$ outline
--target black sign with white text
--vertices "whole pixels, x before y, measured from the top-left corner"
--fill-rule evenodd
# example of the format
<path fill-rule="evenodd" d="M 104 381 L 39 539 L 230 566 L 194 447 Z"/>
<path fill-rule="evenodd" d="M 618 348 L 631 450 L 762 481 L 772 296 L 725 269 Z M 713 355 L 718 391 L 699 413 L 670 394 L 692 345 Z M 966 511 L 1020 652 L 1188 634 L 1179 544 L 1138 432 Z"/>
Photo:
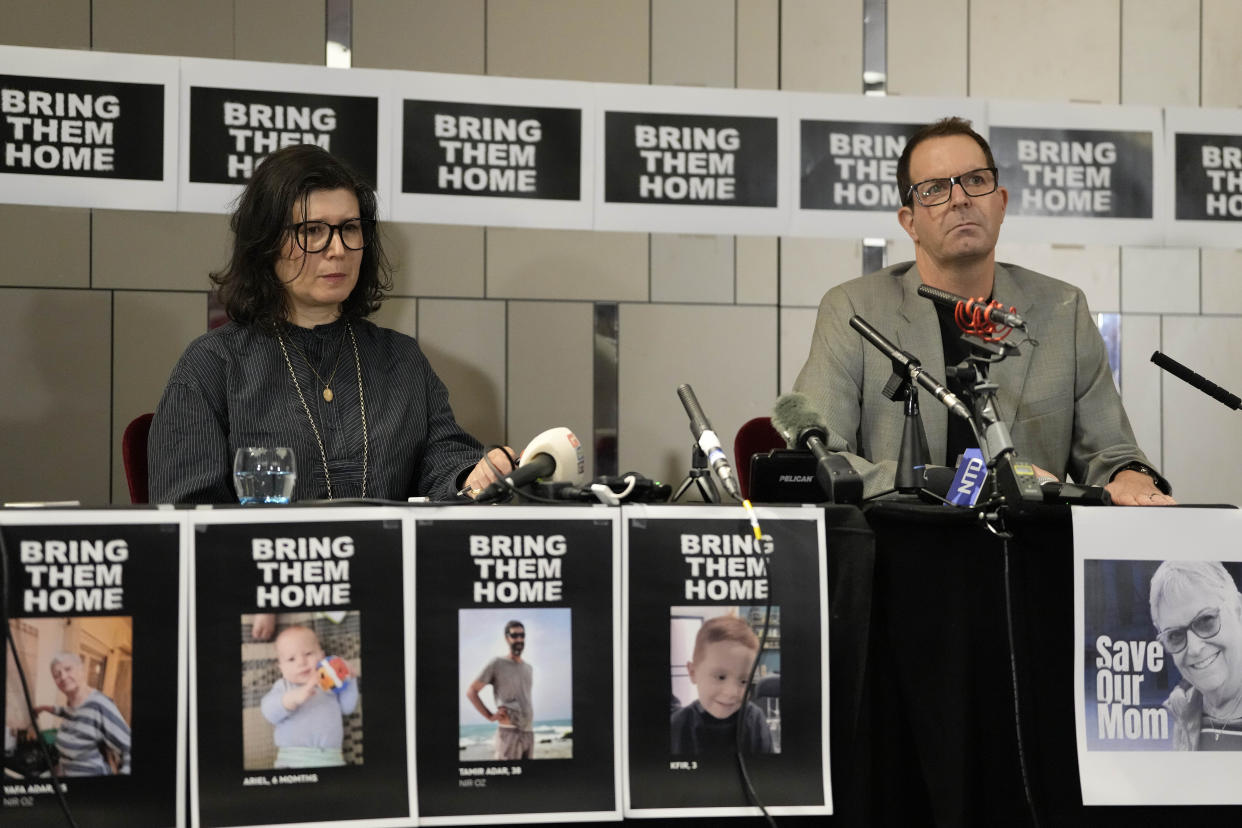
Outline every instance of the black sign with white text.
<path fill-rule="evenodd" d="M 0 172 L 94 178 L 157 180 L 163 179 L 164 87 L 160 85 L 58 78 L 0 75 L 0 143 L 4 144 L 0 160 Z"/>
<path fill-rule="evenodd" d="M 739 779 L 733 734 L 735 716 L 746 715 L 746 767 L 759 798 L 768 806 L 800 806 L 828 810 L 825 730 L 827 666 L 821 598 L 825 563 L 816 521 L 763 519 L 764 540 L 755 538 L 746 519 L 661 517 L 653 513 L 644 519 L 629 519 L 627 549 L 628 685 L 629 807 L 636 810 L 744 808 L 750 803 Z M 696 617 L 729 616 L 751 628 L 742 638 L 730 631 L 711 638 L 692 631 L 679 649 L 672 638 L 683 618 L 698 630 Z M 745 711 L 740 706 L 740 689 L 756 660 L 755 678 L 767 679 L 772 695 L 765 701 L 757 687 Z M 740 646 L 747 656 L 740 664 L 733 663 Z"/>
<path fill-rule="evenodd" d="M 470 818 L 477 824 L 501 815 L 617 813 L 614 713 L 620 701 L 614 669 L 614 518 L 596 519 L 589 508 L 560 507 L 559 519 L 419 519 L 415 530 L 416 652 L 416 744 L 419 816 Z"/>
<path fill-rule="evenodd" d="M 1008 210 L 1009 215 L 1104 218 L 1151 218 L 1153 214 L 1153 141 L 1151 132 L 994 126 L 990 130 L 989 140 L 999 172 L 999 184 L 1009 190 Z"/>
<path fill-rule="evenodd" d="M 611 203 L 646 203 L 754 207 L 775 207 L 777 202 L 778 122 L 776 118 L 627 112 L 605 112 L 605 201 Z"/>
<path fill-rule="evenodd" d="M 219 88 L 194 86 L 190 90 L 190 124 L 189 181 L 201 183 L 245 184 L 261 160 L 275 150 L 292 145 L 315 144 L 344 160 L 360 175 L 374 186 L 377 182 L 377 153 L 379 98 L 369 97 Z"/>
<path fill-rule="evenodd" d="M 874 122 L 801 120 L 800 125 L 800 206 L 805 209 L 895 212 L 901 205 L 896 179 L 897 163 L 908 139 L 922 125 L 916 124 Z"/>
<path fill-rule="evenodd" d="M 48 744 L 57 765 L 56 783 L 62 786 L 79 824 L 110 827 L 176 824 L 182 746 L 178 745 L 181 627 L 181 523 L 1 525 L 9 569 L 4 574 L 11 632 L 37 718 L 32 724 L 17 669 L 0 671 L 0 684 L 6 688 L 5 773 L 0 821 L 8 828 L 60 824 L 63 817 L 38 739 Z M 11 651 L 0 662 L 13 665 Z M 85 737 L 90 743 L 84 750 L 78 743 Z"/>
<path fill-rule="evenodd" d="M 311 522 L 279 522 L 280 512 L 258 510 L 255 523 L 201 523 L 194 528 L 195 636 L 198 810 L 202 826 L 269 825 L 349 818 L 355 820 L 409 818 L 404 640 L 408 622 L 403 613 L 402 532 L 400 520 L 330 520 Z M 303 651 L 315 653 L 315 665 L 327 658 L 342 679 L 335 687 L 286 667 L 286 657 L 298 658 Z M 266 633 L 257 634 L 256 614 L 272 620 Z"/>
<path fill-rule="evenodd" d="M 1175 164 L 1176 220 L 1235 221 L 1242 219 L 1242 135 L 1177 133 L 1175 137 Z"/>
<path fill-rule="evenodd" d="M 402 193 L 463 195 L 562 200 L 579 200 L 581 191 L 581 109 L 525 107 L 439 101 L 405 100 L 403 106 L 403 154 Z"/>

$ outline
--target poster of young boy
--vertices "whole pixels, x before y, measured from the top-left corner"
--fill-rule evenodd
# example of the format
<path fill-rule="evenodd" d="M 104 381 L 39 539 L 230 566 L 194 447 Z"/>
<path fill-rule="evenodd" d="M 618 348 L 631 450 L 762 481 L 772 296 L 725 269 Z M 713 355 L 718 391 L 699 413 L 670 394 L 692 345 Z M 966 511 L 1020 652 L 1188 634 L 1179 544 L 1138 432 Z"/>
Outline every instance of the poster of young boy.
<path fill-rule="evenodd" d="M 77 824 L 97 826 L 180 826 L 185 824 L 185 649 L 185 561 L 183 517 L 165 512 L 27 511 L 0 511 L 8 631 L 15 647 L 7 647 L 0 682 L 5 688 L 5 774 L 0 822 L 10 828 L 59 824 L 66 820 L 57 787 Z"/>
<path fill-rule="evenodd" d="M 563 506 L 554 508 L 420 510 L 415 530 L 417 779 L 421 825 L 619 819 L 617 741 L 618 709 L 618 509 Z"/>
<path fill-rule="evenodd" d="M 1073 509 L 1077 638 L 1075 702 L 1079 768 L 1083 801 L 1085 805 L 1240 805 L 1242 793 L 1234 783 L 1242 769 L 1242 559 L 1233 542 L 1202 543 L 1197 540 L 1234 538 L 1242 529 L 1242 513 L 1232 509 L 1189 509 L 1099 510 Z"/>
<path fill-rule="evenodd" d="M 771 814 L 827 814 L 832 806 L 828 751 L 828 657 L 825 537 L 821 512 L 799 508 L 767 508 L 756 510 L 763 537 L 758 539 L 743 509 L 709 506 L 648 507 L 626 506 L 623 600 L 627 609 L 625 652 L 625 812 L 627 816 L 716 816 L 757 814 L 760 801 Z M 753 795 L 747 792 L 737 770 L 739 748 L 753 784 Z M 743 693 L 750 686 L 749 700 L 743 705 Z"/>
<path fill-rule="evenodd" d="M 191 764 L 196 826 L 223 826 L 329 822 L 374 825 L 407 825 L 415 813 L 407 766 L 409 705 L 407 596 L 403 558 L 405 510 L 384 508 L 314 509 L 259 508 L 196 513 L 192 545 L 191 705 L 195 751 Z"/>

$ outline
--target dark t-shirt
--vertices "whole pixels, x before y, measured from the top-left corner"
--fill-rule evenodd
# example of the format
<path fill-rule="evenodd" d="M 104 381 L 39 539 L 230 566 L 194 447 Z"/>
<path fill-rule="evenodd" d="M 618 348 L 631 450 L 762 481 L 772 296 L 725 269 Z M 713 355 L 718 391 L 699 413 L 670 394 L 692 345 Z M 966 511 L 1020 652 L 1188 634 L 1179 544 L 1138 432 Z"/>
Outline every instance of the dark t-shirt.
<path fill-rule="evenodd" d="M 672 755 L 716 756 L 723 757 L 735 754 L 738 712 L 724 719 L 718 719 L 705 711 L 698 700 L 674 712 L 670 721 L 670 746 Z M 760 708 L 753 703 L 748 703 L 744 711 L 743 753 L 747 755 L 773 753 L 771 734 L 767 722 Z"/>
<path fill-rule="evenodd" d="M 970 354 L 971 348 L 961 339 L 962 333 L 954 318 L 954 309 L 937 303 L 936 308 L 939 321 L 946 368 L 958 365 Z M 968 421 L 956 416 L 949 416 L 948 423 L 945 464 L 950 467 L 956 467 L 960 455 L 968 448 L 978 448 L 978 443 Z M 953 393 L 962 398 L 963 385 L 955 380 L 946 378 L 945 383 Z"/>

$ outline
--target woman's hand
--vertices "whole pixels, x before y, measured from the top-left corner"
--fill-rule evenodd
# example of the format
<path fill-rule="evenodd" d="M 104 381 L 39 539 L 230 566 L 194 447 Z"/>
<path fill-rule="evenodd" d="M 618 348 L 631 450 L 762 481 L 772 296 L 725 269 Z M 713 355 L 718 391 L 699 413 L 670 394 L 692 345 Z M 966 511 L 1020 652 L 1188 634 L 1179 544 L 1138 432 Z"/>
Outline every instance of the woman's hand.
<path fill-rule="evenodd" d="M 483 490 L 499 479 L 485 460 L 481 460 L 470 473 L 462 492 L 475 499 Z M 509 460 L 509 455 L 513 455 L 513 450 L 506 446 L 503 450 L 499 448 L 491 450 L 487 456 L 499 471 L 503 474 L 508 474 L 513 468 Z"/>

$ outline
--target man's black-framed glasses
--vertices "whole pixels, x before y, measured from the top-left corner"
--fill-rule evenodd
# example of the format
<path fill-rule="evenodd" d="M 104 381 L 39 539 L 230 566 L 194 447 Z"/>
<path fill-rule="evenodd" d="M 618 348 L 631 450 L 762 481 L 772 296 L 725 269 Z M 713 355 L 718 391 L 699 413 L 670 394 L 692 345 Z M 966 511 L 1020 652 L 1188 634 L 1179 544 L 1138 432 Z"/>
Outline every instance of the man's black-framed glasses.
<path fill-rule="evenodd" d="M 375 223 L 374 219 L 354 218 L 339 224 L 332 224 L 324 221 L 312 220 L 296 223 L 288 226 L 298 246 L 307 253 L 318 253 L 330 246 L 334 234 L 338 234 L 344 246 L 350 250 L 361 250 L 368 244 L 374 233 Z"/>
<path fill-rule="evenodd" d="M 957 183 L 968 196 L 977 197 L 994 193 L 998 186 L 998 171 L 996 167 L 988 167 L 970 171 L 957 176 L 929 179 L 912 185 L 909 192 L 925 207 L 937 206 L 946 202 L 951 198 L 952 186 Z"/>
<path fill-rule="evenodd" d="M 1158 637 L 1168 652 L 1174 654 L 1179 653 L 1187 647 L 1188 641 L 1188 631 L 1192 631 L 1199 638 L 1204 640 L 1212 638 L 1220 632 L 1221 626 L 1221 610 L 1217 608 L 1204 608 L 1187 625 L 1167 628 L 1159 633 Z"/>

